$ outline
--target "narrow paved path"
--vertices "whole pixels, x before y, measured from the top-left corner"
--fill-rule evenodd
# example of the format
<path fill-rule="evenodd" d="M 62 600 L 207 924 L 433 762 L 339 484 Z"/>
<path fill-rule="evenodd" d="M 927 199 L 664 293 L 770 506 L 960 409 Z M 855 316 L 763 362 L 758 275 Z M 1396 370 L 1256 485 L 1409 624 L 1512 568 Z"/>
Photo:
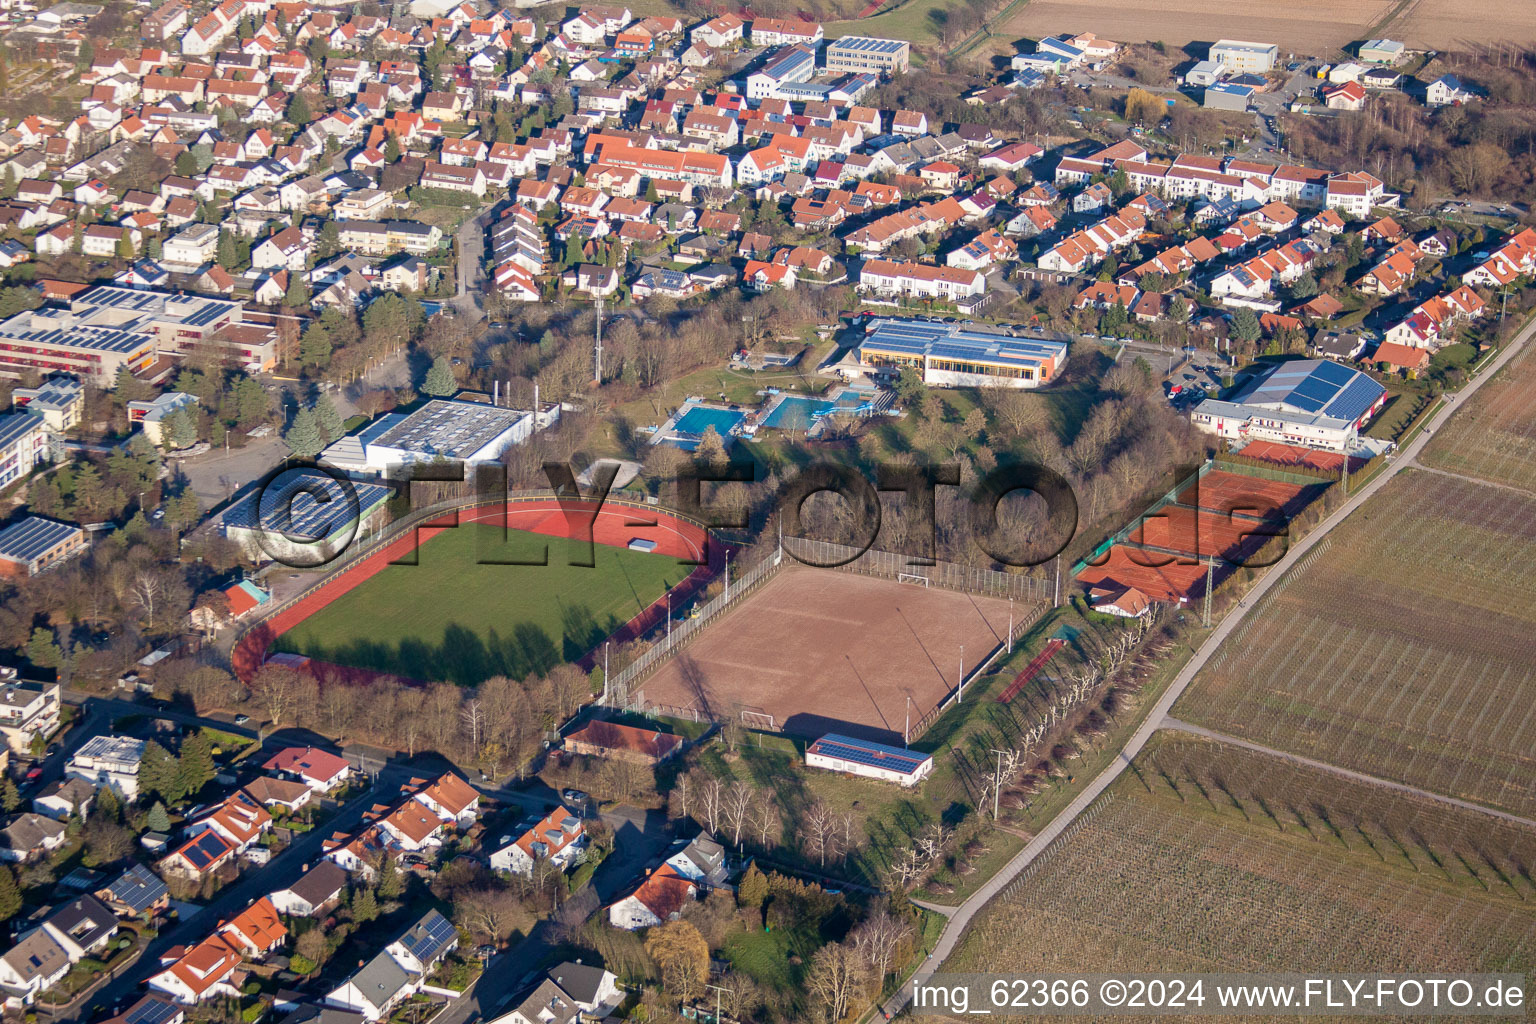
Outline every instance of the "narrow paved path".
<path fill-rule="evenodd" d="M 1304 756 L 1270 747 L 1216 731 L 1165 715 L 1161 727 L 1218 741 L 1224 744 L 1273 757 L 1355 781 L 1388 789 L 1405 794 L 1484 814 L 1517 824 L 1536 829 L 1536 820 L 1519 816 L 1458 798 L 1368 774 Z"/>
<path fill-rule="evenodd" d="M 1343 503 L 1256 582 L 1241 605 L 1226 616 L 1196 652 L 1152 708 L 1116 758 L 1062 811 L 987 883 L 951 913 L 926 967 L 941 965 L 953 951 L 973 918 L 1061 835 L 1123 772 L 1157 731 L 1164 726 L 1169 711 L 1203 667 L 1258 603 L 1301 559 L 1401 471 L 1410 466 L 1437 431 L 1459 407 L 1464 407 L 1484 382 L 1494 377 L 1536 334 L 1536 320 L 1531 321 L 1491 363 L 1459 393 L 1458 400 L 1446 404 L 1433 415 L 1416 437 L 1399 451 L 1387 468 Z M 910 980 L 882 1008 L 890 1018 L 910 1001 L 912 988 Z"/>
<path fill-rule="evenodd" d="M 1512 492 L 1526 498 L 1536 497 L 1536 493 L 1521 487 L 1442 469 L 1427 465 L 1415 459 L 1412 464 L 1415 469 L 1434 474 L 1451 478 L 1476 485 L 1491 487 Z"/>

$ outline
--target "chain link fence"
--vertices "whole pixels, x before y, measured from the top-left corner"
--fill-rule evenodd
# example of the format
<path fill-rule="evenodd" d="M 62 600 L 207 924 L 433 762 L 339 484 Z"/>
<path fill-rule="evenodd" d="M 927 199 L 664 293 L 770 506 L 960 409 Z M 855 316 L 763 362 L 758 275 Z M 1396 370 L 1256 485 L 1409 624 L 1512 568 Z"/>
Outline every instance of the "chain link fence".
<path fill-rule="evenodd" d="M 806 564 L 864 575 L 943 587 L 964 592 L 1030 601 L 1047 601 L 1051 599 L 1051 587 L 1046 579 L 941 561 L 931 565 L 912 564 L 912 555 L 870 548 L 862 551 L 855 547 L 817 539 L 787 537 L 782 541 L 785 553 Z"/>

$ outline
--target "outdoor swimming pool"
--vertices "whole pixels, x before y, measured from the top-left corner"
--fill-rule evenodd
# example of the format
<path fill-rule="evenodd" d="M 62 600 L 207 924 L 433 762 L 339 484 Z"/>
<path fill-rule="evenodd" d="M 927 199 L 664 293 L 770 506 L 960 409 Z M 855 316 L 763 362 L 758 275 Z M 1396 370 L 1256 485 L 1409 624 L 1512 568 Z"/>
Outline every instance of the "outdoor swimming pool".
<path fill-rule="evenodd" d="M 711 426 L 724 439 L 747 415 L 738 411 L 694 405 L 681 414 L 673 425 L 671 433 L 702 436 Z"/>
<path fill-rule="evenodd" d="M 853 412 L 866 402 L 865 398 L 851 391 L 844 391 L 834 399 L 829 399 L 798 395 L 781 395 L 775 405 L 763 416 L 762 427 L 784 430 L 808 430 L 814 423 L 817 417 L 834 411 Z"/>

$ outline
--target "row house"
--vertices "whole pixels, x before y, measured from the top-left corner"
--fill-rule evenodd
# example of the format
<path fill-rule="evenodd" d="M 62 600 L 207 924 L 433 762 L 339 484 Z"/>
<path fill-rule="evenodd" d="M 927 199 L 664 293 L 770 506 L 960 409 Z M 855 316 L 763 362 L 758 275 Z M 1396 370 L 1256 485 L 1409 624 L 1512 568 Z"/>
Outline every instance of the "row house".
<path fill-rule="evenodd" d="M 994 228 L 987 230 L 965 245 L 949 253 L 945 260 L 948 266 L 968 270 L 983 270 L 999 262 L 1017 259 L 1017 245 Z"/>
<path fill-rule="evenodd" d="M 1037 265 L 1044 270 L 1075 274 L 1099 263 L 1112 251 L 1130 245 L 1145 232 L 1146 218 L 1137 211 L 1128 210 L 1109 217 L 1056 243 L 1037 259 Z"/>
<path fill-rule="evenodd" d="M 1269 297 L 1275 284 L 1290 283 L 1305 273 L 1321 250 L 1308 239 L 1299 239 L 1259 255 L 1237 266 L 1230 268 L 1213 278 L 1210 288 L 1211 295 L 1218 299 L 1231 298 L 1257 301 Z"/>
<path fill-rule="evenodd" d="M 1395 294 L 1402 290 L 1412 281 L 1422 254 L 1414 241 L 1404 239 L 1393 246 L 1379 259 L 1377 263 L 1356 282 L 1356 287 L 1364 293 L 1385 297 Z"/>
<path fill-rule="evenodd" d="M 485 195 L 488 185 L 485 173 L 478 167 L 467 168 L 453 167 L 434 161 L 427 161 L 421 177 L 421 187 L 432 188 L 471 194 L 481 198 Z"/>
<path fill-rule="evenodd" d="M 1435 349 L 1460 322 L 1481 317 L 1486 311 L 1485 302 L 1474 292 L 1464 284 L 1451 292 L 1429 299 L 1417 306 L 1407 318 L 1387 330 L 1383 336 L 1386 342 L 1421 348 Z"/>
<path fill-rule="evenodd" d="M 659 178 L 680 180 L 696 185 L 730 188 L 733 183 L 732 167 L 728 158 L 720 154 L 668 151 L 636 147 L 625 138 L 596 133 L 587 136 L 584 152 L 587 163 L 601 163 L 632 169 L 653 180 Z"/>
<path fill-rule="evenodd" d="M 1495 289 L 1503 288 L 1521 277 L 1529 275 L 1536 271 L 1536 229 L 1527 228 L 1508 239 L 1492 252 L 1490 256 L 1463 276 L 1463 280 L 1469 284 Z"/>
<path fill-rule="evenodd" d="M 882 296 L 955 301 L 985 292 L 986 280 L 980 272 L 952 267 L 938 267 L 925 264 L 879 259 L 865 260 L 860 270 L 858 290 Z"/>

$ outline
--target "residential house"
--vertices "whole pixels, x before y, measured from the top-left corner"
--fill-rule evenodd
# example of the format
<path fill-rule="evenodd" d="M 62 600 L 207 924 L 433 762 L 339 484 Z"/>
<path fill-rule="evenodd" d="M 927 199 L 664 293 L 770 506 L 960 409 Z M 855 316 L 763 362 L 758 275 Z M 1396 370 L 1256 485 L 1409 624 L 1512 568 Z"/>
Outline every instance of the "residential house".
<path fill-rule="evenodd" d="M 317 792 L 330 793 L 346 783 L 352 768 L 345 759 L 333 753 L 312 747 L 290 747 L 277 752 L 262 765 L 264 769 L 302 782 Z"/>
<path fill-rule="evenodd" d="M 633 892 L 608 907 L 609 922 L 613 927 L 632 931 L 651 927 L 679 917 L 685 905 L 698 896 L 699 884 L 680 873 L 669 864 L 664 864 L 649 874 Z"/>
<path fill-rule="evenodd" d="M 297 917 L 317 917 L 340 902 L 345 893 L 349 877 L 346 871 L 330 860 L 322 860 L 289 886 L 270 894 L 271 903 L 281 914 Z"/>
<path fill-rule="evenodd" d="M 27 863 L 44 858 L 63 845 L 66 838 L 66 827 L 64 823 L 37 813 L 27 812 L 0 819 L 0 862 Z"/>
<path fill-rule="evenodd" d="M 560 805 L 533 827 L 490 855 L 489 862 L 493 870 L 528 876 L 532 874 L 537 863 L 546 861 L 563 873 L 574 863 L 586 848 L 586 832 L 580 817 Z"/>

